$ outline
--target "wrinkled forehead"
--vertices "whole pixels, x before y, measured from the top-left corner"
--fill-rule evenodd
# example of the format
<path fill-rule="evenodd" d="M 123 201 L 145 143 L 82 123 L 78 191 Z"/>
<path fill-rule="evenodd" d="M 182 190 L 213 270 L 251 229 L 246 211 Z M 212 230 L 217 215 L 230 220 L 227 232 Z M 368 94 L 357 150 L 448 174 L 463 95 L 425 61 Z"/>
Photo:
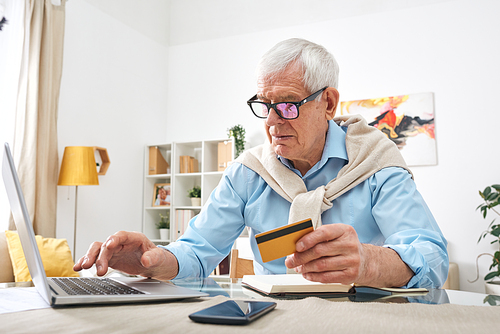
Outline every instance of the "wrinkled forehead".
<path fill-rule="evenodd" d="M 304 81 L 304 70 L 301 62 L 297 61 L 293 61 L 283 68 L 278 68 L 273 71 L 261 71 L 257 73 L 257 83 L 260 84 L 265 83 L 273 85 L 278 84 L 283 81 L 292 77 L 294 80 Z"/>

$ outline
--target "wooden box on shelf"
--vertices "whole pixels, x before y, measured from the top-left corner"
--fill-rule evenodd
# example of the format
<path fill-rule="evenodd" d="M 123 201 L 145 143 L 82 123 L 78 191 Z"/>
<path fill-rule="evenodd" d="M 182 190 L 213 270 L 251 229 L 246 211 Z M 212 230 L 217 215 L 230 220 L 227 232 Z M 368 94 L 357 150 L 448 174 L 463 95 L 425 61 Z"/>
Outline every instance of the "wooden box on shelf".
<path fill-rule="evenodd" d="M 229 141 L 218 142 L 218 171 L 223 171 L 227 168 L 233 157 L 232 150 L 232 143 L 233 142 Z"/>
<path fill-rule="evenodd" d="M 163 156 L 160 150 L 157 146 L 152 146 L 150 147 L 149 148 L 149 175 L 166 174 L 169 167 L 168 163 Z"/>

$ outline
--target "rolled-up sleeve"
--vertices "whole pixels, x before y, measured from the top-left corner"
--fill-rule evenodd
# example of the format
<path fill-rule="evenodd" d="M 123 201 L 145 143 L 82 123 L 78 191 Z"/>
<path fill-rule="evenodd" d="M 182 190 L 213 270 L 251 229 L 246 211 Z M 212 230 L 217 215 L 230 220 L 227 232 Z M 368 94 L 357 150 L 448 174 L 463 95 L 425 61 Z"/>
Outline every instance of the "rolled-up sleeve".
<path fill-rule="evenodd" d="M 372 195 L 372 213 L 382 233 L 386 238 L 383 246 L 393 249 L 415 274 L 405 287 L 414 287 L 437 288 L 442 286 L 447 279 L 449 264 L 447 248 L 447 243 L 434 218 L 422 197 L 417 190 L 414 182 L 408 172 L 400 168 L 387 168 L 375 174 L 371 179 Z"/>

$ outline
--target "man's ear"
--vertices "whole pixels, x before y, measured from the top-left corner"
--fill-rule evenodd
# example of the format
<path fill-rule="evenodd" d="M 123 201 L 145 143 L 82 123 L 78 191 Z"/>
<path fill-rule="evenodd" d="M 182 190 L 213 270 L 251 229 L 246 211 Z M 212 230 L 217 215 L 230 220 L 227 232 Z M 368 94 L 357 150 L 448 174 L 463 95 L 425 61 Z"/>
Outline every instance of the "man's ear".
<path fill-rule="evenodd" d="M 336 88 L 331 87 L 329 87 L 325 90 L 327 102 L 326 114 L 327 120 L 330 120 L 334 118 L 339 101 L 339 93 Z"/>

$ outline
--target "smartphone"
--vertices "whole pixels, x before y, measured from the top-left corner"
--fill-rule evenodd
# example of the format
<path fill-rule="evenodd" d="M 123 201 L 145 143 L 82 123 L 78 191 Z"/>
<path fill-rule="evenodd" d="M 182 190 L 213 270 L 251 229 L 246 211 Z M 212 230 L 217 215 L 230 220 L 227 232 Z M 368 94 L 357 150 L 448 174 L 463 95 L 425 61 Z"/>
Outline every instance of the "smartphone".
<path fill-rule="evenodd" d="M 241 325 L 246 324 L 273 310 L 276 306 L 276 302 L 250 301 L 230 300 L 202 310 L 189 315 L 190 319 L 196 322 L 218 324 Z"/>

